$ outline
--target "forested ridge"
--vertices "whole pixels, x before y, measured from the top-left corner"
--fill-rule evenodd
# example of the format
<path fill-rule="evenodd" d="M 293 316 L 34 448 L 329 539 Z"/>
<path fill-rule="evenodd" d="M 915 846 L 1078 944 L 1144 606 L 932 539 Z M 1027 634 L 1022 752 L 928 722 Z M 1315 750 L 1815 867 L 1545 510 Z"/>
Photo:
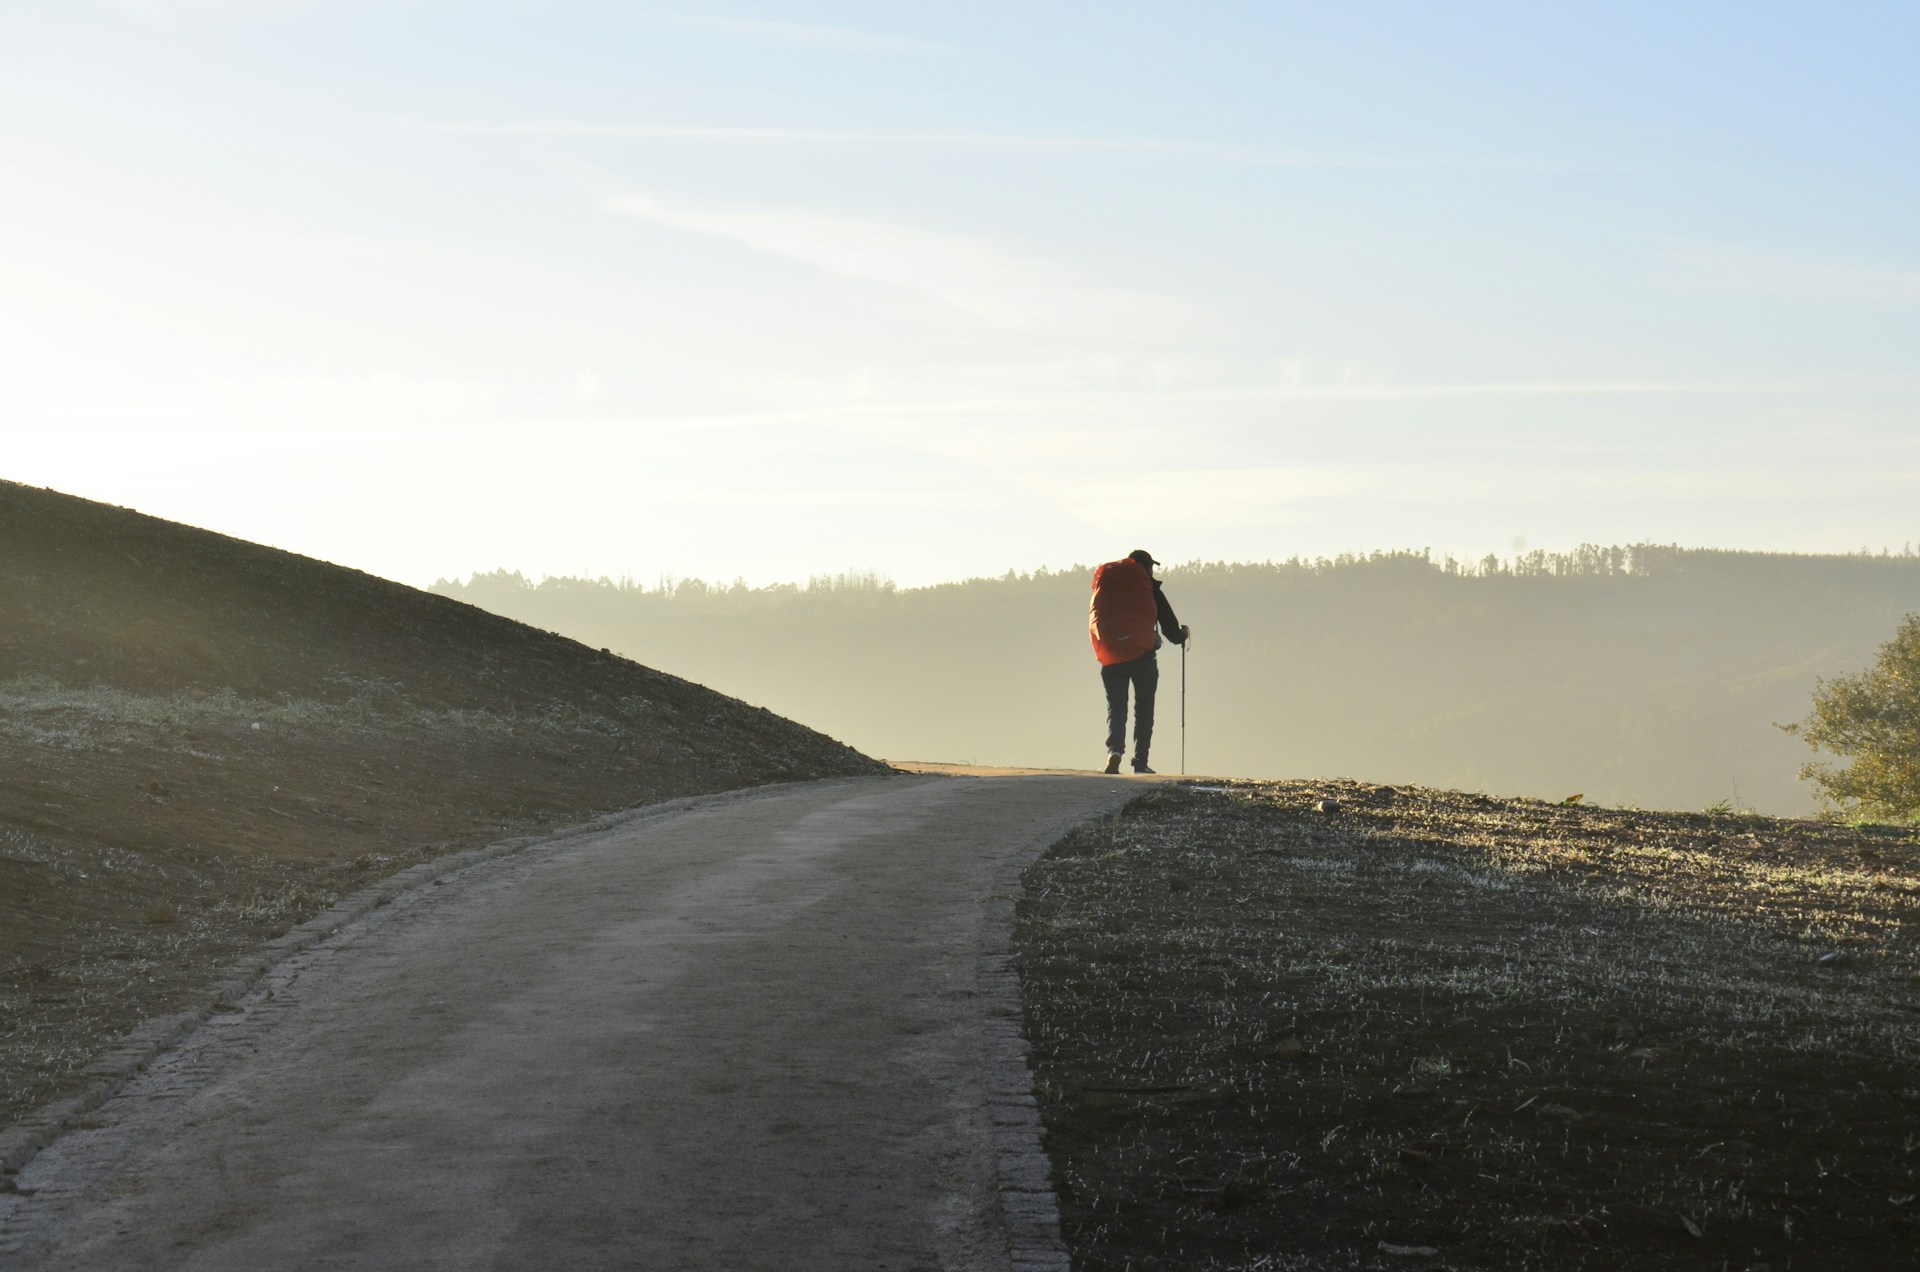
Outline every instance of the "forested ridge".
<path fill-rule="evenodd" d="M 1699 808 L 1720 802 L 1785 815 L 1812 811 L 1812 794 L 1795 775 L 1808 750 L 1774 726 L 1806 717 L 1816 679 L 1862 668 L 1906 613 L 1920 611 L 1920 557 L 1912 553 L 1813 556 L 1630 545 L 1464 562 L 1416 551 L 1263 563 L 1193 563 L 1161 569 L 1168 595 L 1196 635 L 1188 668 L 1188 768 L 1221 775 L 1346 777 L 1651 807 Z M 615 651 L 773 709 L 881 756 L 1089 768 L 1101 759 L 1102 697 L 1084 629 L 1090 565 L 915 589 L 856 573 L 761 589 L 691 580 L 528 579 L 507 571 L 436 583 L 434 591 Z M 1178 768 L 1181 651 L 1164 649 L 1157 768 Z"/>

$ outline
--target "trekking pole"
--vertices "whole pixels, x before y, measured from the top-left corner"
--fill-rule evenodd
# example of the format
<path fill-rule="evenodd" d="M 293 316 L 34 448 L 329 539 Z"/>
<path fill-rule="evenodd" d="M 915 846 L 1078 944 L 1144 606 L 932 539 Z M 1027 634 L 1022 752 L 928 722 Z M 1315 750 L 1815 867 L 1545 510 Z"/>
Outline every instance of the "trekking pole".
<path fill-rule="evenodd" d="M 1181 721 L 1182 740 L 1181 745 L 1181 775 L 1186 776 L 1186 710 L 1187 688 L 1187 653 L 1191 638 L 1190 634 L 1182 643 L 1182 676 Z"/>

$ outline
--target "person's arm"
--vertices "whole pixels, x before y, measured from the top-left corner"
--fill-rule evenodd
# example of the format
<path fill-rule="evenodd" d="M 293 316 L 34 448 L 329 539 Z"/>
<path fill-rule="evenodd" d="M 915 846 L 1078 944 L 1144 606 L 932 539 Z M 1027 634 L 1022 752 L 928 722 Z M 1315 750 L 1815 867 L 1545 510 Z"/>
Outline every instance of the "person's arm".
<path fill-rule="evenodd" d="M 1167 640 L 1175 644 L 1184 644 L 1188 637 L 1190 630 L 1180 624 L 1159 582 L 1155 581 L 1153 585 L 1158 623 L 1162 632 Z"/>

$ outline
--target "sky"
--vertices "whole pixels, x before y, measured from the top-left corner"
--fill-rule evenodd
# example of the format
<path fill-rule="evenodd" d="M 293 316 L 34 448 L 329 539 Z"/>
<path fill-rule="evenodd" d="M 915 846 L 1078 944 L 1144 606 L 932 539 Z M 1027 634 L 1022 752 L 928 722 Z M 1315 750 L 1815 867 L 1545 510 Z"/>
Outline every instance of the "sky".
<path fill-rule="evenodd" d="M 1920 539 L 1920 13 L 1912 3 L 1268 3 L 664 4 L 569 0 L 0 0 L 0 474 L 421 584 L 481 572 L 772 582 L 871 570 L 905 585 L 1110 559 L 1143 545 L 1164 561 L 1282 559 L 1405 547 L 1466 556 L 1632 542 L 1799 551 L 1899 550 Z"/>

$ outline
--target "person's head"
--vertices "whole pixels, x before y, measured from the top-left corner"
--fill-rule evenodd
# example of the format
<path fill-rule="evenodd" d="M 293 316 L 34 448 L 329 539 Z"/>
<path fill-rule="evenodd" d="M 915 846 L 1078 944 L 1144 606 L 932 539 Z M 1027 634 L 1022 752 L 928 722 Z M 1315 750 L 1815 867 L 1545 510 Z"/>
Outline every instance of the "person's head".
<path fill-rule="evenodd" d="M 1158 563 L 1145 549 L 1137 549 L 1128 554 L 1130 558 L 1144 566 L 1150 576 Z"/>

